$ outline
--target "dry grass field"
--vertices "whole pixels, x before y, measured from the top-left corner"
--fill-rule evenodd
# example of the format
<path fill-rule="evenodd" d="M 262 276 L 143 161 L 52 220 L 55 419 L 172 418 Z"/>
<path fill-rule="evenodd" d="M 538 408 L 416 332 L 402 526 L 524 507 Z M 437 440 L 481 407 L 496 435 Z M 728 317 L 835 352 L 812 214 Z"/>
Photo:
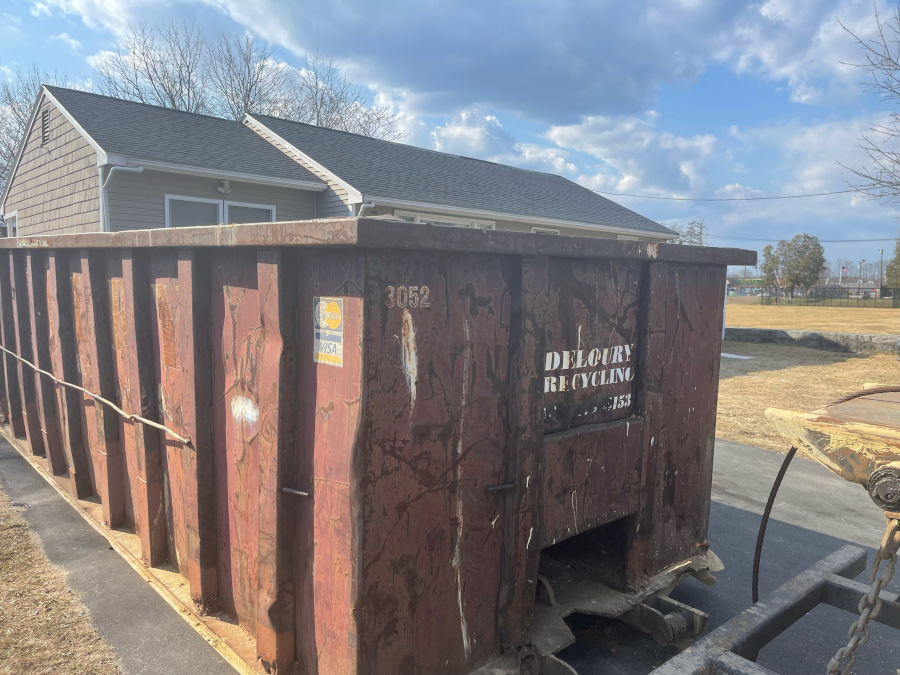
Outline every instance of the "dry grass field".
<path fill-rule="evenodd" d="M 867 308 L 778 305 L 758 305 L 758 298 L 729 298 L 726 314 L 726 325 L 757 328 L 794 329 L 857 333 L 886 334 L 900 334 L 900 309 L 886 308 Z M 754 301 L 752 302 L 734 302 L 732 301 Z"/>
<path fill-rule="evenodd" d="M 67 589 L 63 574 L 49 563 L 26 523 L 0 489 L 0 675 L 97 674 L 102 675 L 120 673 L 112 652 L 92 626 L 86 609 L 77 596 Z"/>
<path fill-rule="evenodd" d="M 754 357 L 746 360 L 722 357 L 716 435 L 721 438 L 783 452 L 788 449 L 787 443 L 764 416 L 765 409 L 771 407 L 809 411 L 814 410 L 846 394 L 859 390 L 866 383 L 900 383 L 900 361 L 893 354 L 849 354 L 791 346 L 744 343 L 728 341 L 723 343 L 723 352 Z M 873 313 L 889 313 L 891 310 L 873 310 Z"/>

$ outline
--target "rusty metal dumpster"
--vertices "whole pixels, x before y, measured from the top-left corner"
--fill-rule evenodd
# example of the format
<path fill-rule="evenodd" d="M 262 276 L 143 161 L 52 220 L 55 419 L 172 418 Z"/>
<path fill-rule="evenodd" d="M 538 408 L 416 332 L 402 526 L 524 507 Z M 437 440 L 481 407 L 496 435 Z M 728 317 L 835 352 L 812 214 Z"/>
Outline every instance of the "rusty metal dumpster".
<path fill-rule="evenodd" d="M 226 611 L 254 638 L 261 665 L 282 672 L 333 674 L 466 674 L 511 654 L 514 661 L 560 648 L 561 612 L 546 611 L 538 579 L 563 595 L 583 577 L 627 604 L 705 567 L 726 264 L 755 264 L 754 252 L 412 225 L 374 218 L 0 239 L 0 334 L 4 351 L 2 409 L 14 433 L 77 498 L 99 500 L 107 527 L 134 531 L 149 566 L 171 565 L 188 579 L 192 598 L 205 612 Z"/>

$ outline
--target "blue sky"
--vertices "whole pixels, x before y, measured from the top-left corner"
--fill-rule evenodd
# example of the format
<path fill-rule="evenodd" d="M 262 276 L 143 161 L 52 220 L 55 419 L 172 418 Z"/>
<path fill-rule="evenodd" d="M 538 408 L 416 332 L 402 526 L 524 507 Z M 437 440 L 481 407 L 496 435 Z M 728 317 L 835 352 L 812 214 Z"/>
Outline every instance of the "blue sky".
<path fill-rule="evenodd" d="M 709 198 L 785 195 L 846 189 L 848 177 L 841 165 L 863 165 L 857 139 L 891 109 L 859 87 L 860 72 L 842 63 L 859 61 L 862 54 L 837 19 L 865 37 L 875 28 L 871 0 L 770 0 L 762 2 L 679 0 L 566 2 L 559 0 L 503 0 L 454 3 L 434 0 L 330 1 L 244 0 L 0 0 L 0 74 L 32 63 L 89 82 L 91 59 L 112 47 L 128 23 L 192 20 L 211 35 L 223 32 L 252 33 L 278 46 L 277 57 L 297 66 L 304 54 L 315 51 L 333 58 L 380 103 L 391 105 L 401 115 L 408 143 L 562 174 L 595 190 L 662 196 Z M 664 224 L 703 218 L 715 244 L 759 248 L 766 244 L 737 238 L 780 240 L 804 231 L 826 240 L 893 238 L 900 234 L 899 207 L 848 194 L 800 200 L 711 203 L 612 198 Z M 876 260 L 878 247 L 893 251 L 893 242 L 826 243 L 829 259 Z M 889 5 L 877 0 L 879 11 L 890 12 Z"/>

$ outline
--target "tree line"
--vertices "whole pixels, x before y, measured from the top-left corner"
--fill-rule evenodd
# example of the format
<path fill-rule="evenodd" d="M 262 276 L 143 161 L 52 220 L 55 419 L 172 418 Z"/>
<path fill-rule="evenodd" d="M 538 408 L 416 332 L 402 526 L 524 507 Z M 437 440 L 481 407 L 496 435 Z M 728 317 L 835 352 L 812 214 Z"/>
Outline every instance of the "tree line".
<path fill-rule="evenodd" d="M 93 71 L 88 81 L 74 82 L 57 72 L 40 70 L 37 66 L 19 70 L 0 84 L 0 191 L 4 186 L 27 128 L 32 108 L 43 83 L 78 88 L 114 97 L 179 110 L 239 120 L 245 112 L 268 115 L 388 140 L 398 140 L 405 136 L 398 116 L 390 107 L 367 102 L 365 89 L 351 81 L 334 60 L 314 52 L 295 65 L 275 58 L 275 47 L 253 36 L 219 35 L 211 38 L 194 25 L 171 22 L 160 27 L 142 23 L 128 28 L 114 49 L 93 60 Z"/>

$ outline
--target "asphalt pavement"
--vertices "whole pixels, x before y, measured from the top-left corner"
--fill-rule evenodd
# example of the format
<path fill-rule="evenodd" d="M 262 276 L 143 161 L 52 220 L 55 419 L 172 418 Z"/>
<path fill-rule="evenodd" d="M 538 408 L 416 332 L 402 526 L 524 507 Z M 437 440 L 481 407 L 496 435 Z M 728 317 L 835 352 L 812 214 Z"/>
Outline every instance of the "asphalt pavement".
<path fill-rule="evenodd" d="M 134 570 L 111 549 L 105 539 L 83 520 L 5 440 L 0 439 L 0 485 L 19 506 L 52 562 L 67 571 L 67 582 L 89 609 L 95 626 L 117 655 L 126 675 L 184 673 L 203 675 L 235 672 Z M 794 461 L 781 488 L 769 527 L 764 551 L 760 587 L 763 596 L 825 556 L 849 542 L 874 550 L 883 532 L 883 518 L 861 487 L 844 482 L 813 462 L 798 458 Z M 761 449 L 720 440 L 717 444 L 709 540 L 726 567 L 712 588 L 690 578 L 675 591 L 672 597 L 709 613 L 711 630 L 750 605 L 750 583 L 753 549 L 762 509 L 783 456 Z M 648 637 L 622 624 L 577 616 L 571 621 L 579 642 L 560 654 L 583 675 L 638 675 L 648 672 L 672 655 L 672 649 L 657 646 Z M 818 674 L 845 639 L 853 615 L 825 606 L 818 608 L 760 652 L 759 664 L 784 675 Z M 898 675 L 900 667 L 900 641 L 893 630 L 875 624 L 869 644 L 860 649 L 855 674 L 860 675 Z"/>

